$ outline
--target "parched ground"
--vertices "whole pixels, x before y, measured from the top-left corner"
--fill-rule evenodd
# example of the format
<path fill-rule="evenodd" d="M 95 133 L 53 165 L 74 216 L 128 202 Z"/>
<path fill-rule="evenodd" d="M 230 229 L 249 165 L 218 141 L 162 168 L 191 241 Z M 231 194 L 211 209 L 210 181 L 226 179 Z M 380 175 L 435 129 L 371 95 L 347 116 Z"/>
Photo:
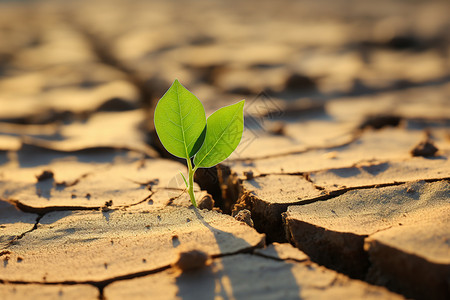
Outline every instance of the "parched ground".
<path fill-rule="evenodd" d="M 343 0 L 283 1 L 83 1 L 0 1 L 0 299 L 436 299 L 450 299 L 450 25 L 448 1 L 347 1 Z M 179 171 L 186 173 L 185 164 L 167 154 L 158 142 L 153 127 L 153 106 L 176 77 L 203 102 L 208 115 L 218 108 L 246 98 L 244 136 L 238 149 L 222 165 L 196 173 L 196 193 L 202 209 L 192 208 Z"/>

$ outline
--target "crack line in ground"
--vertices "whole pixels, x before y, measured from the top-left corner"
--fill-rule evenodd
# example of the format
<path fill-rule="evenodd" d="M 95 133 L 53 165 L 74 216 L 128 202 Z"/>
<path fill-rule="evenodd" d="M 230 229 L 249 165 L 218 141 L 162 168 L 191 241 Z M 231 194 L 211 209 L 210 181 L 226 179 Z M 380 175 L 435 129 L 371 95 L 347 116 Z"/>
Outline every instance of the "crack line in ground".
<path fill-rule="evenodd" d="M 20 211 L 28 213 L 33 213 L 42 215 L 50 212 L 57 211 L 76 211 L 91 210 L 93 211 L 98 210 L 106 206 L 95 206 L 91 207 L 81 206 L 50 206 L 39 208 L 34 207 L 24 204 L 18 200 L 9 200 L 9 202 L 17 207 Z"/>
<path fill-rule="evenodd" d="M 245 157 L 233 158 L 227 160 L 230 162 L 254 161 L 274 158 L 291 155 L 301 154 L 313 151 L 324 150 L 331 150 L 335 148 L 339 148 L 351 145 L 361 139 L 364 133 L 368 129 L 363 129 L 359 128 L 359 125 L 348 133 L 352 136 L 349 141 L 344 142 L 326 146 L 315 146 L 305 147 L 304 149 L 295 151 L 290 151 L 262 156 L 251 158 L 253 157 Z M 418 119 L 423 121 L 441 121 L 445 122 L 450 120 L 449 119 Z M 409 118 L 401 117 L 402 120 L 409 121 L 414 121 L 419 120 L 416 118 Z M 380 130 L 381 129 L 375 129 Z"/>
<path fill-rule="evenodd" d="M 350 141 L 348 141 L 341 143 L 324 147 L 317 146 L 315 147 L 307 147 L 302 150 L 296 151 L 291 151 L 283 153 L 272 154 L 258 157 L 254 158 L 248 157 L 243 157 L 232 159 L 228 159 L 229 162 L 236 162 L 261 160 L 280 157 L 290 155 L 300 154 L 312 151 L 321 150 L 329 150 L 342 147 L 347 146 L 357 141 L 362 136 L 359 134 L 353 134 L 353 136 Z"/>
<path fill-rule="evenodd" d="M 377 166 L 382 164 L 397 163 L 408 162 L 415 158 L 411 157 L 409 158 L 396 159 L 394 158 L 389 160 L 383 159 L 385 160 L 379 160 L 375 161 L 372 159 L 365 159 L 358 161 L 346 166 L 337 167 L 320 169 L 311 170 L 307 171 L 287 172 L 278 172 L 260 173 L 252 176 L 256 178 L 272 175 L 291 175 L 295 176 L 297 175 L 302 176 L 308 174 L 308 176 L 311 174 L 322 172 L 339 169 L 357 168 L 362 167 L 370 167 Z M 444 150 L 445 153 L 447 154 L 448 151 Z M 231 167 L 229 166 L 230 170 L 232 171 Z M 258 158 L 253 160 L 260 159 Z M 309 179 L 306 180 L 310 181 Z"/>
<path fill-rule="evenodd" d="M 309 258 L 310 257 L 301 260 L 293 258 L 285 258 L 287 259 L 278 258 L 268 255 L 266 255 L 262 253 L 260 253 L 253 251 L 252 254 L 258 256 L 262 257 L 276 261 L 284 261 L 297 263 L 310 262 L 311 262 Z"/>
<path fill-rule="evenodd" d="M 173 265 L 167 265 L 155 269 L 126 274 L 98 281 L 86 280 L 88 281 L 66 281 L 56 282 L 48 281 L 44 282 L 38 281 L 22 281 L 6 280 L 0 279 L 0 284 L 20 284 L 25 285 L 30 284 L 53 285 L 60 285 L 58 284 L 68 285 L 87 284 L 92 285 L 98 288 L 100 292 L 100 298 L 98 299 L 103 299 L 103 292 L 105 287 L 110 284 L 114 282 L 133 279 L 142 277 L 158 273 L 173 268 Z M 254 254 L 253 252 L 255 248 L 261 248 L 262 245 L 255 245 L 231 253 L 211 255 L 210 258 L 215 259 L 247 253 Z"/>
<path fill-rule="evenodd" d="M 37 229 L 39 223 L 41 219 L 44 215 L 44 214 L 43 214 L 37 217 L 34 225 L 30 230 L 26 231 L 19 235 L 15 237 L 10 241 L 7 244 L 4 249 L 8 248 L 14 244 L 14 243 L 23 238 L 26 234 L 31 232 Z"/>
<path fill-rule="evenodd" d="M 154 92 L 153 87 L 143 79 L 131 68 L 122 62 L 111 50 L 113 47 L 111 46 L 112 42 L 108 41 L 101 37 L 85 25 L 75 19 L 73 15 L 67 14 L 67 24 L 73 28 L 84 37 L 86 42 L 90 47 L 92 52 L 97 58 L 101 62 L 126 75 L 126 78 L 129 83 L 136 87 L 140 95 L 141 100 L 144 105 L 149 107 L 153 105 Z"/>
<path fill-rule="evenodd" d="M 319 201 L 325 201 L 330 200 L 339 196 L 347 192 L 355 190 L 361 190 L 368 189 L 385 187 L 396 186 L 404 184 L 416 182 L 417 180 L 412 181 L 407 181 L 388 183 L 368 185 L 364 186 L 352 187 L 345 188 L 333 191 L 327 192 L 325 195 L 313 198 L 301 200 L 299 201 L 301 202 L 282 203 L 288 205 L 286 206 L 305 205 L 310 204 Z M 434 182 L 444 180 L 450 180 L 450 177 L 445 177 L 443 178 L 438 178 L 426 179 L 420 180 L 427 182 Z M 325 188 L 322 189 L 325 190 Z"/>
<path fill-rule="evenodd" d="M 57 189 L 61 187 L 64 188 L 72 187 L 76 185 L 83 179 L 93 174 L 95 172 L 88 172 L 81 175 L 77 178 L 71 182 L 69 183 L 68 183 L 65 181 L 58 182 L 56 181 L 54 182 L 55 186 Z"/>
<path fill-rule="evenodd" d="M 369 234 L 364 236 L 364 240 L 369 237 L 377 233 L 388 230 L 394 227 L 394 225 L 392 225 L 388 226 L 389 227 L 379 229 Z"/>

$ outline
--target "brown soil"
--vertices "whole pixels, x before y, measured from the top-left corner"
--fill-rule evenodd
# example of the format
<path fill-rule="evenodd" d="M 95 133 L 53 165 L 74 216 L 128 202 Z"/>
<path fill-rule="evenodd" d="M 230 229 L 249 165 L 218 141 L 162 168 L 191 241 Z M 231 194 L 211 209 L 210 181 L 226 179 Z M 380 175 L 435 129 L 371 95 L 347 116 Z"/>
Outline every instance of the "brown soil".
<path fill-rule="evenodd" d="M 0 1 L 0 241 L 0 299 L 330 299 L 448 299 L 450 266 L 450 47 L 448 1 L 292 1 L 174 1 L 107 0 L 59 2 L 47 1 Z M 200 209 L 192 208 L 180 171 L 186 174 L 186 164 L 167 153 L 158 141 L 153 124 L 153 106 L 176 77 L 203 102 L 207 113 L 245 98 L 245 130 L 240 144 L 231 157 L 216 167 L 197 171 L 195 191 Z"/>

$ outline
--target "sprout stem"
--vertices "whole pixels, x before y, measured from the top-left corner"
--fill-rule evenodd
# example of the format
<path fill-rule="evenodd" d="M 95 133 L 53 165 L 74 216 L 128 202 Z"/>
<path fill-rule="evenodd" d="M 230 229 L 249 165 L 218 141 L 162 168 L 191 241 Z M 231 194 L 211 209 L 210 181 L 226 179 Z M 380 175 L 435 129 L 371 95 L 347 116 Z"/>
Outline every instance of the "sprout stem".
<path fill-rule="evenodd" d="M 197 168 L 192 169 L 192 164 L 190 158 L 187 159 L 189 181 L 188 192 L 190 196 L 190 199 L 194 207 L 197 207 L 193 187 L 193 180 L 194 174 Z"/>

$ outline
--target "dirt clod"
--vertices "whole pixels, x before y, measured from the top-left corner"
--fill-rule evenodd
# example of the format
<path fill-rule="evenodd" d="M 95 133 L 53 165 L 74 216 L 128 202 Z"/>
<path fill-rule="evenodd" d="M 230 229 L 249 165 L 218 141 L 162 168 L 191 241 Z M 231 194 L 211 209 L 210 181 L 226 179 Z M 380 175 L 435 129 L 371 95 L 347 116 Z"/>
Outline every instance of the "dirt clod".
<path fill-rule="evenodd" d="M 251 213 L 249 210 L 245 209 L 242 210 L 240 210 L 235 216 L 236 221 L 237 220 L 245 223 L 251 227 L 254 227 L 254 224 L 252 219 L 251 218 Z"/>
<path fill-rule="evenodd" d="M 198 208 L 201 209 L 205 209 L 212 210 L 214 206 L 215 203 L 213 198 L 208 194 L 207 194 L 201 198 L 198 202 Z"/>
<path fill-rule="evenodd" d="M 243 173 L 247 180 L 250 180 L 254 178 L 254 174 L 253 171 L 249 170 L 251 171 L 244 171 Z"/>
<path fill-rule="evenodd" d="M 50 170 L 44 170 L 41 174 L 37 175 L 36 176 L 36 177 L 39 183 L 40 182 L 48 179 L 52 179 L 54 177 L 54 173 Z"/>
<path fill-rule="evenodd" d="M 438 149 L 433 143 L 432 141 L 428 140 L 421 142 L 411 150 L 411 154 L 414 156 L 417 156 L 430 157 L 434 156 Z"/>
<path fill-rule="evenodd" d="M 200 250 L 196 249 L 191 249 L 193 250 L 180 251 L 179 256 L 177 260 L 174 264 L 174 266 L 182 271 L 186 271 L 198 269 L 202 268 L 208 265 L 209 263 L 209 255 L 206 253 Z"/>

